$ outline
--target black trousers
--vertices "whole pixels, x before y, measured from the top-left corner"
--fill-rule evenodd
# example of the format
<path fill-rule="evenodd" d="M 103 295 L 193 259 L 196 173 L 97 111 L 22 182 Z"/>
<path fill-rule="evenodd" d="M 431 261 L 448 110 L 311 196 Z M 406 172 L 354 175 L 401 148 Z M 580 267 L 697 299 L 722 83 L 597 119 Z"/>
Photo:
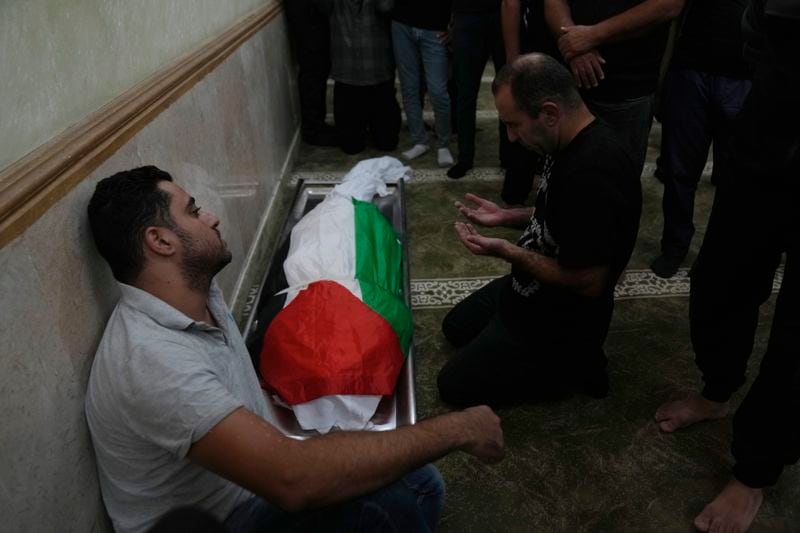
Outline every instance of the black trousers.
<path fill-rule="evenodd" d="M 683 259 L 688 252 L 695 229 L 693 222 L 694 205 L 696 192 L 712 141 L 713 145 L 715 184 L 725 173 L 725 165 L 731 158 L 727 152 L 734 118 L 739 111 L 750 87 L 750 80 L 736 79 L 693 70 L 672 70 L 667 75 L 664 85 L 662 100 L 662 140 L 660 161 L 665 171 L 662 204 L 664 223 L 661 241 L 661 253 L 667 256 Z"/>
<path fill-rule="evenodd" d="M 374 85 L 358 86 L 342 83 L 337 81 L 334 86 L 334 118 L 342 150 L 349 154 L 358 153 L 365 149 L 368 136 L 376 148 L 383 151 L 394 151 L 398 145 L 401 120 L 400 108 L 395 95 L 394 79 Z"/>
<path fill-rule="evenodd" d="M 329 21 L 314 5 L 314 0 L 291 0 L 283 3 L 286 12 L 288 25 L 291 33 L 299 66 L 298 85 L 301 109 L 301 131 L 304 138 L 313 137 L 321 133 L 325 123 L 327 80 L 331 69 Z"/>
<path fill-rule="evenodd" d="M 499 308 L 502 293 L 510 282 L 510 276 L 504 276 L 489 283 L 460 302 L 446 316 L 442 325 L 443 334 L 453 346 L 459 348 L 458 352 L 440 371 L 437 382 L 441 398 L 447 403 L 458 406 L 486 405 L 499 406 L 552 398 L 577 390 L 586 390 L 586 385 L 596 385 L 599 380 L 607 393 L 607 380 L 605 372 L 607 360 L 600 346 L 593 350 L 575 349 L 548 340 L 546 331 L 536 331 L 536 324 L 544 324 L 543 329 L 548 329 L 545 318 L 530 317 L 531 328 L 523 335 L 510 329 L 500 317 Z"/>
<path fill-rule="evenodd" d="M 481 14 L 459 13 L 454 14 L 453 47 L 453 76 L 456 87 L 456 114 L 458 149 L 458 161 L 471 166 L 474 162 L 475 150 L 476 120 L 477 100 L 486 63 L 491 56 L 496 72 L 505 64 L 505 55 L 500 24 L 500 16 L 498 12 Z M 538 168 L 539 156 L 518 144 L 509 141 L 504 124 L 498 120 L 499 156 L 501 166 L 507 170 L 501 196 L 507 204 L 523 204 L 531 191 L 534 175 Z"/>
<path fill-rule="evenodd" d="M 690 322 L 697 364 L 703 374 L 705 398 L 724 402 L 744 383 L 747 361 L 752 351 L 760 306 L 770 295 L 776 270 L 784 253 L 786 258 L 783 278 L 775 309 L 768 346 L 757 376 L 735 415 L 732 451 L 735 459 L 734 476 L 746 485 L 760 487 L 775 484 L 785 465 L 795 463 L 800 457 L 800 314 L 800 206 L 800 136 L 796 128 L 798 115 L 789 84 L 773 84 L 768 79 L 756 79 L 735 126 L 732 149 L 731 174 L 718 186 L 705 238 L 691 275 Z"/>

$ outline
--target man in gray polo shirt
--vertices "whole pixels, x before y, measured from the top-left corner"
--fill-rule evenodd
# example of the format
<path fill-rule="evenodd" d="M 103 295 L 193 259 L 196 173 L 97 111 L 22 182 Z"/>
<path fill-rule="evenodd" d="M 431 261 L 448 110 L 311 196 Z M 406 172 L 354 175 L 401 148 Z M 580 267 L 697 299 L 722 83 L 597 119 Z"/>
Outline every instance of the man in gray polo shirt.
<path fill-rule="evenodd" d="M 86 414 L 96 453 L 101 487 L 106 506 L 118 533 L 147 531 L 168 509 L 189 505 L 206 510 L 233 531 L 330 530 L 433 530 L 442 507 L 443 487 L 440 475 L 428 462 L 459 448 L 487 462 L 499 461 L 504 451 L 499 419 L 485 406 L 447 414 L 388 432 L 341 432 L 303 441 L 288 439 L 266 420 L 266 405 L 242 338 L 213 278 L 232 258 L 218 230 L 219 219 L 197 206 L 194 199 L 176 184 L 168 173 L 151 166 L 121 172 L 99 182 L 89 205 L 89 218 L 96 245 L 120 283 L 121 299 L 112 313 L 95 357 L 86 398 Z"/>

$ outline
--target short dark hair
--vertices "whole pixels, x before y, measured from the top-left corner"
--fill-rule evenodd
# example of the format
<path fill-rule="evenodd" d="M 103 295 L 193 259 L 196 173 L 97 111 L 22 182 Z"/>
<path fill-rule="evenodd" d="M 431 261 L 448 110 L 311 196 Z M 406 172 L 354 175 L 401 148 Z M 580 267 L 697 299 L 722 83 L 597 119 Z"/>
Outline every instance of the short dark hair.
<path fill-rule="evenodd" d="M 88 206 L 88 216 L 91 229 L 97 249 L 109 264 L 116 279 L 124 283 L 133 283 L 144 268 L 143 240 L 145 229 L 150 226 L 176 227 L 169 212 L 171 196 L 167 192 L 159 188 L 158 184 L 163 181 L 173 181 L 170 174 L 154 166 L 145 166 L 117 173 L 98 182 L 97 186 Z"/>
<path fill-rule="evenodd" d="M 549 55 L 537 53 L 521 56 L 511 63 L 504 66 L 496 76 L 492 85 L 492 91 L 495 95 L 500 87 L 508 85 L 515 104 L 519 110 L 533 118 L 537 118 L 545 101 L 553 101 L 569 109 L 576 109 L 583 103 L 573 77 L 565 67 Z"/>

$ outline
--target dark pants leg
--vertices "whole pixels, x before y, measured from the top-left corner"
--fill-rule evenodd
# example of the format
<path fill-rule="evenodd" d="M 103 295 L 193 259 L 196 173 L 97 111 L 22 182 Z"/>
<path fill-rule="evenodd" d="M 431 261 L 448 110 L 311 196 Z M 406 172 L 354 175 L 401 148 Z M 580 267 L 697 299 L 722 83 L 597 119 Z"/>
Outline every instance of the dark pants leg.
<path fill-rule="evenodd" d="M 304 138 L 313 138 L 321 133 L 325 124 L 327 80 L 331 69 L 330 48 L 329 20 L 316 9 L 313 0 L 292 0 L 284 3 L 289 28 L 293 38 L 299 66 L 298 84 L 302 117 L 301 130 Z"/>
<path fill-rule="evenodd" d="M 355 154 L 363 151 L 366 146 L 366 141 L 369 110 L 364 101 L 369 95 L 366 87 L 356 86 L 343 83 L 337 81 L 334 86 L 334 117 L 341 149 L 347 154 Z"/>
<path fill-rule="evenodd" d="M 505 175 L 501 195 L 504 202 L 511 205 L 524 204 L 532 190 L 534 177 L 539 170 L 542 160 L 540 156 L 534 152 L 527 149 L 518 142 L 511 142 L 508 137 L 505 124 L 499 120 L 499 154 L 501 165 L 505 170 Z"/>
<path fill-rule="evenodd" d="M 588 377 L 584 371 L 596 361 L 596 357 L 586 358 L 587 353 L 582 351 L 577 355 L 565 347 L 554 347 L 544 336 L 531 334 L 524 340 L 508 329 L 499 316 L 498 309 L 501 295 L 510 281 L 507 276 L 492 282 L 456 305 L 444 319 L 443 332 L 447 339 L 460 350 L 440 371 L 437 381 L 441 399 L 447 403 L 461 407 L 484 404 L 498 406 L 550 398 L 588 384 Z M 604 363 L 598 372 L 605 376 Z M 531 317 L 530 324 L 539 323 L 535 318 Z"/>
<path fill-rule="evenodd" d="M 453 62 L 455 83 L 457 87 L 456 106 L 458 133 L 458 162 L 472 166 L 474 160 L 477 99 L 481 83 L 481 78 L 489 56 L 493 53 L 496 43 L 501 43 L 500 23 L 499 14 L 481 15 L 454 13 L 453 44 L 454 53 Z"/>
<path fill-rule="evenodd" d="M 735 415 L 732 451 L 737 462 L 734 469 L 734 474 L 738 480 L 751 487 L 769 486 L 776 483 L 785 465 L 795 464 L 800 457 L 800 426 L 797 422 L 797 415 L 800 411 L 800 277 L 800 256 L 795 233 L 795 243 L 787 252 L 784 276 L 776 305 L 768 347 L 761 364 L 759 373 Z"/>
<path fill-rule="evenodd" d="M 662 178 L 664 185 L 662 204 L 664 223 L 661 241 L 661 254 L 682 260 L 686 256 L 694 232 L 693 217 L 695 194 L 708 154 L 711 143 L 710 105 L 711 97 L 708 77 L 694 71 L 669 71 L 664 83 L 664 97 L 662 101 L 662 133 L 661 168 L 664 173 Z"/>
<path fill-rule="evenodd" d="M 702 373 L 705 384 L 703 396 L 715 401 L 725 401 L 744 383 L 747 361 L 752 351 L 760 306 L 771 294 L 774 273 L 779 263 L 781 251 L 773 236 L 765 232 L 773 230 L 764 217 L 769 216 L 768 197 L 749 196 L 744 191 L 721 185 L 717 191 L 704 241 L 691 272 L 690 311 L 691 336 L 698 366 Z"/>
<path fill-rule="evenodd" d="M 696 190 L 706 162 L 710 145 L 713 138 L 715 176 L 724 176 L 726 161 L 725 157 L 733 120 L 741 107 L 750 85 L 749 81 L 732 79 L 689 70 L 668 72 L 664 88 L 662 142 L 662 154 L 664 190 L 662 201 L 664 224 L 661 242 L 662 254 L 682 260 L 687 254 L 695 228 L 693 222 L 694 205 Z"/>
<path fill-rule="evenodd" d="M 485 404 L 495 406 L 523 401 L 531 382 L 531 352 L 514 340 L 511 334 L 502 323 L 497 313 L 497 309 L 501 293 L 508 282 L 507 276 L 494 281 L 477 291 L 455 306 L 445 318 L 443 325 L 443 332 L 450 342 L 460 348 L 457 354 L 440 370 L 437 381 L 441 399 L 447 403 L 458 406 L 467 406 Z"/>
<path fill-rule="evenodd" d="M 372 141 L 375 147 L 384 151 L 392 151 L 396 149 L 399 139 L 399 132 L 401 125 L 401 111 L 395 95 L 394 79 L 369 87 L 366 105 L 368 109 L 368 123 Z"/>
<path fill-rule="evenodd" d="M 393 533 L 410 531 L 433 532 L 443 509 L 444 493 L 444 483 L 437 469 L 431 465 L 427 465 L 404 476 L 394 483 L 382 489 L 344 503 L 313 510 L 294 513 L 288 513 L 256 496 L 237 507 L 225 521 L 226 529 L 232 533 L 293 532 L 303 531 L 336 532 Z"/>
<path fill-rule="evenodd" d="M 800 218 L 797 206 L 800 201 L 800 138 L 796 130 L 797 114 L 791 89 L 784 84 L 760 85 L 754 84 L 734 127 L 731 172 L 718 187 L 706 236 L 692 275 L 690 309 L 692 340 L 705 384 L 703 395 L 710 400 L 725 401 L 743 383 L 747 360 L 752 350 L 759 306 L 770 294 L 773 276 L 782 252 L 787 254 L 785 276 L 776 307 L 769 345 L 758 376 L 735 416 L 732 449 L 737 462 L 733 472 L 739 480 L 751 486 L 765 486 L 775 482 L 785 464 L 795 462 L 800 454 L 796 422 L 800 393 L 800 289 L 797 278 L 797 260 Z"/>

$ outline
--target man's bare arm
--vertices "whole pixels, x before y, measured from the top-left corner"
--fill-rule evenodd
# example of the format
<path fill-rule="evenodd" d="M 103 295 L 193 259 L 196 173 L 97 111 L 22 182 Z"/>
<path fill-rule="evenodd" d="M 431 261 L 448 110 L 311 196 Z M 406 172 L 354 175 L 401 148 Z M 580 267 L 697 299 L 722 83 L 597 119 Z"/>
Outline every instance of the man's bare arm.
<path fill-rule="evenodd" d="M 521 54 L 520 39 L 521 9 L 519 0 L 502 0 L 501 9 L 501 20 L 502 32 L 507 64 L 512 62 Z"/>
<path fill-rule="evenodd" d="M 569 58 L 564 57 L 579 88 L 590 88 L 597 87 L 604 78 L 603 64 L 606 62 L 596 49 L 591 49 L 581 54 L 576 54 Z M 565 33 L 564 28 L 574 27 L 571 10 L 566 0 L 545 0 L 544 7 L 544 13 L 546 24 L 557 41 Z"/>
<path fill-rule="evenodd" d="M 603 44 L 631 39 L 647 34 L 656 27 L 675 18 L 679 15 L 685 4 L 685 0 L 645 0 L 645 1 L 623 12 L 592 25 L 574 25 L 571 21 L 558 27 L 553 26 L 560 21 L 565 21 L 564 17 L 559 18 L 554 16 L 552 25 L 548 20 L 551 29 L 558 38 L 558 47 L 566 61 L 570 61 L 573 57 L 590 51 Z M 548 3 L 564 2 L 562 0 L 547 0 Z"/>
<path fill-rule="evenodd" d="M 504 256 L 508 262 L 530 273 L 541 283 L 565 287 L 576 293 L 589 297 L 596 297 L 601 294 L 607 283 L 608 266 L 604 265 L 581 268 L 566 268 L 559 264 L 557 260 L 527 249 L 508 243 Z"/>
<path fill-rule="evenodd" d="M 567 0 L 544 0 L 544 15 L 546 23 L 553 36 L 557 39 L 563 34 L 562 28 L 574 25 L 569 5 Z"/>
<path fill-rule="evenodd" d="M 302 441 L 289 439 L 268 423 L 244 408 L 239 408 L 216 425 L 189 449 L 189 459 L 243 487 L 288 511 L 295 511 L 345 501 L 387 485 L 408 472 L 459 448 L 486 462 L 497 462 L 503 457 L 503 438 L 498 418 L 488 407 L 482 406 L 425 420 L 415 425 L 384 432 L 338 432 Z"/>
<path fill-rule="evenodd" d="M 608 266 L 604 265 L 581 268 L 565 268 L 555 259 L 515 245 L 504 239 L 488 237 L 482 235 L 470 225 L 459 222 L 455 224 L 456 233 L 464 246 L 473 253 L 477 255 L 487 255 L 502 259 L 532 274 L 536 279 L 545 284 L 564 287 L 576 293 L 589 297 L 595 297 L 601 294 L 607 283 L 608 271 Z"/>

